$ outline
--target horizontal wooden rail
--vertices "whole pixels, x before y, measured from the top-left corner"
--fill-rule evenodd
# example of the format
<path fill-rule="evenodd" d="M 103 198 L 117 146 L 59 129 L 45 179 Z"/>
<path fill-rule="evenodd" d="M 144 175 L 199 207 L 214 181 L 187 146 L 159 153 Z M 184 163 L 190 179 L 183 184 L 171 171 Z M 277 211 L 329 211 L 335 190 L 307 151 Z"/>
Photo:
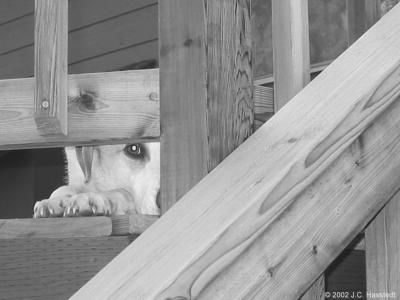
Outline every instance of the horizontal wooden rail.
<path fill-rule="evenodd" d="M 112 232 L 112 223 L 110 218 L 106 217 L 82 217 L 77 218 L 55 218 L 33 219 L 0 219 L 0 239 L 23 238 L 53 238 L 76 237 L 89 237 L 110 236 Z"/>
<path fill-rule="evenodd" d="M 74 144 L 118 143 L 133 139 L 140 140 L 158 139 L 160 134 L 159 123 L 159 80 L 158 69 L 148 70 L 68 75 L 68 117 L 69 131 L 68 136 L 41 136 L 35 126 L 34 87 L 34 78 L 0 80 L 0 150 L 23 148 L 64 146 Z"/>
<path fill-rule="evenodd" d="M 84 237 L 97 237 L 115 235 L 121 235 L 138 234 L 142 232 L 143 228 L 147 228 L 159 218 L 157 216 L 145 215 L 120 215 L 122 216 L 104 217 L 87 217 L 65 218 L 51 218 L 29 219 L 0 219 L 0 239 L 27 238 L 61 238 Z"/>
<path fill-rule="evenodd" d="M 76 293 L 71 299 L 296 299 L 324 270 L 400 187 L 400 51 L 400 5 L 382 19 L 254 134 L 188 193 L 158 221 Z"/>

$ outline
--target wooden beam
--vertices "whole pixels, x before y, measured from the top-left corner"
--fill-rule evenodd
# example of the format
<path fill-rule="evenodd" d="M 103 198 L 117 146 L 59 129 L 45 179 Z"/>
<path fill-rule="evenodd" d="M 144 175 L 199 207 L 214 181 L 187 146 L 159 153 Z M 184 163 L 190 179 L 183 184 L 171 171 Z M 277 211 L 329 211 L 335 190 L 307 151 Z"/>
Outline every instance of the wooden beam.
<path fill-rule="evenodd" d="M 308 18 L 308 0 L 299 1 L 297 0 L 272 0 L 273 54 L 273 75 L 275 79 L 274 84 L 274 114 L 278 111 L 309 83 L 310 79 L 309 19 Z M 308 300 L 321 299 L 324 295 L 324 279 L 323 274 L 309 289 L 301 298 L 301 300 Z"/>
<path fill-rule="evenodd" d="M 72 297 L 71 299 L 133 299 L 296 299 L 314 281 L 378 211 L 400 189 L 400 129 L 400 5 L 384 17 L 283 108 L 189 192 L 170 210 Z"/>
<path fill-rule="evenodd" d="M 73 238 L 36 238 L 0 239 L 0 293 L 2 299 L 24 299 L 28 300 L 35 299 L 47 300 L 60 299 L 67 299 L 119 253 L 130 244 L 132 238 L 126 236 L 122 237 L 95 237 Z"/>
<path fill-rule="evenodd" d="M 66 135 L 68 131 L 68 79 L 67 75 L 68 61 L 68 0 L 35 0 L 35 58 L 34 63 L 35 67 L 34 71 L 35 81 L 35 94 L 34 98 L 35 104 L 35 121 L 39 135 Z"/>
<path fill-rule="evenodd" d="M 221 1 L 209 0 L 206 6 L 203 0 L 184 1 L 170 0 L 159 2 L 160 50 L 160 78 L 162 127 L 161 152 L 161 205 L 163 213 L 251 134 L 253 121 L 250 21 L 250 0 Z"/>
<path fill-rule="evenodd" d="M 106 217 L 81 217 L 77 218 L 53 218 L 31 219 L 0 219 L 0 239 L 23 238 L 53 238 L 76 237 L 89 237 L 110 236 L 112 231 L 112 223 L 110 218 Z"/>
<path fill-rule="evenodd" d="M 308 1 L 288 0 L 272 0 L 272 31 L 273 53 L 274 91 L 274 111 L 276 112 L 282 107 L 306 85 L 307 85 L 310 79 L 310 62 L 309 39 L 308 12 Z"/>
<path fill-rule="evenodd" d="M 386 296 L 381 295 L 377 297 L 386 299 L 395 298 L 400 294 L 400 261 L 398 257 L 400 246 L 400 193 L 397 193 L 393 198 L 369 225 L 365 232 L 366 269 L 367 285 L 367 299 L 376 299 L 377 295 L 370 294 L 380 292 L 387 293 Z M 390 1 L 385 3 L 390 5 L 384 9 L 390 9 L 397 1 Z"/>
<path fill-rule="evenodd" d="M 115 235 L 136 235 L 143 232 L 143 228 L 147 228 L 159 218 L 157 216 L 133 214 L 135 215 L 123 215 L 108 217 L 87 217 L 65 218 L 51 218 L 29 219 L 0 219 L 0 239 L 23 238 L 60 238 L 83 237 L 97 237 Z"/>
<path fill-rule="evenodd" d="M 69 128 L 69 136 L 41 136 L 35 127 L 34 114 L 35 108 L 33 103 L 34 87 L 34 79 L 30 78 L 22 79 L 0 80 L 0 150 L 42 147 L 58 147 L 67 145 L 80 144 L 122 143 L 133 139 L 140 140 L 159 139 L 159 105 L 158 96 L 159 92 L 158 69 L 155 70 L 145 70 L 89 74 L 69 75 L 68 100 L 69 112 L 68 116 Z"/>
<path fill-rule="evenodd" d="M 383 209 L 371 223 L 367 228 L 365 232 L 366 246 L 367 289 L 367 299 L 396 299 L 400 293 L 400 260 L 399 256 L 400 246 L 400 221 L 399 217 L 400 211 L 400 192 L 398 192 Z M 382 293 L 380 296 L 376 293 Z"/>

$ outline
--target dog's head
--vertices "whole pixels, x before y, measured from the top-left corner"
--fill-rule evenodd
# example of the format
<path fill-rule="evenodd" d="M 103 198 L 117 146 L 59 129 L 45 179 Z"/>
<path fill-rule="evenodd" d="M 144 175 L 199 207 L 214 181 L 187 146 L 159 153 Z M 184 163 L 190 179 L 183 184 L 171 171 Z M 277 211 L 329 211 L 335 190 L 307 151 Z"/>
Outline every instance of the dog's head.
<path fill-rule="evenodd" d="M 154 143 L 136 143 L 124 145 L 116 145 L 89 147 L 77 147 L 76 153 L 79 163 L 84 174 L 87 186 L 94 190 L 100 191 L 104 191 L 121 188 L 128 190 L 132 194 L 137 212 L 144 214 L 158 215 L 160 212 L 158 202 L 160 183 L 160 143 L 152 142 Z"/>

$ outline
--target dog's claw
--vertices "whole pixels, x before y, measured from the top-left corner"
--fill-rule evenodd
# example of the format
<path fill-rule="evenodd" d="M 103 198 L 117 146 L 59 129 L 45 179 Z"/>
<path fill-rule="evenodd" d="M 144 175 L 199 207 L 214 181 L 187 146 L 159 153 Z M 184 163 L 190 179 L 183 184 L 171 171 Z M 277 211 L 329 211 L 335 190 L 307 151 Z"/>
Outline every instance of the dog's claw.
<path fill-rule="evenodd" d="M 73 215 L 76 215 L 78 211 L 78 209 L 79 208 L 75 207 L 71 210 L 73 211 Z"/>
<path fill-rule="evenodd" d="M 95 214 L 96 216 L 96 209 L 93 205 L 92 208 L 91 208 L 94 216 Z"/>
<path fill-rule="evenodd" d="M 50 214 L 50 216 L 54 215 L 54 210 L 53 209 L 49 207 L 48 209 Z"/>

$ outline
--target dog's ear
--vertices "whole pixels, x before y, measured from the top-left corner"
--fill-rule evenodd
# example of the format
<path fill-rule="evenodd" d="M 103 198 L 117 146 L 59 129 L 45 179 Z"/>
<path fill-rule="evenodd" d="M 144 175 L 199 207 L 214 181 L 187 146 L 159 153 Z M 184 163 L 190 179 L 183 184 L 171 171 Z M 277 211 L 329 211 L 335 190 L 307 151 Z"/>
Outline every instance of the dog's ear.
<path fill-rule="evenodd" d="M 76 149 L 76 153 L 77 159 L 79 163 L 85 178 L 85 183 L 87 183 L 90 181 L 91 177 L 92 166 L 93 156 L 94 147 L 92 146 L 76 146 L 75 151 Z"/>

